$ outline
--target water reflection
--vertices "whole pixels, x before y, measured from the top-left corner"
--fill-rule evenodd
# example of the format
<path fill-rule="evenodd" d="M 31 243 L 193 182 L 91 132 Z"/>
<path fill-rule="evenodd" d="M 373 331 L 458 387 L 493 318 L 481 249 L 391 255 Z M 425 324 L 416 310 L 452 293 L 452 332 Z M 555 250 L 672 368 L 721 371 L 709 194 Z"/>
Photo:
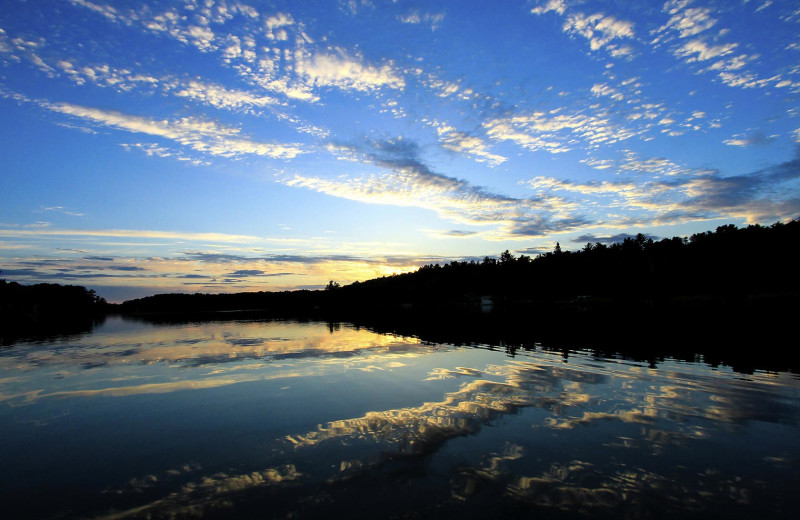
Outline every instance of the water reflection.
<path fill-rule="evenodd" d="M 313 375 L 327 364 L 358 356 L 358 363 L 363 365 L 370 355 L 380 355 L 384 362 L 392 353 L 401 358 L 421 343 L 417 339 L 378 334 L 348 326 L 324 327 L 318 324 L 311 326 L 287 322 L 238 321 L 158 326 L 126 321 L 117 317 L 109 320 L 108 326 L 90 335 L 72 337 L 62 343 L 45 341 L 21 343 L 0 352 L 0 374 L 16 374 L 12 377 L 0 377 L 0 401 L 12 401 L 15 405 L 48 397 L 109 396 L 162 393 L 184 390 L 210 388 L 274 378 L 287 378 Z M 306 365 L 299 370 L 297 360 L 317 359 L 316 366 Z M 159 365 L 167 372 L 142 369 L 146 365 Z M 380 367 L 366 366 L 363 370 L 374 370 Z M 176 372 L 176 368 L 191 369 Z"/>
<path fill-rule="evenodd" d="M 800 380 L 793 374 L 759 372 L 746 376 L 708 365 L 667 360 L 655 366 L 573 352 L 566 361 L 560 353 L 529 351 L 512 358 L 488 348 L 422 344 L 418 339 L 379 334 L 344 325 L 244 321 L 157 326 L 110 321 L 107 327 L 67 342 L 18 344 L 0 354 L 0 454 L 15 478 L 3 478 L 0 497 L 16 517 L 50 516 L 115 518 L 252 517 L 314 517 L 326 515 L 384 516 L 374 508 L 391 506 L 400 516 L 607 516 L 646 517 L 692 514 L 743 518 L 757 514 L 790 517 L 798 505 Z M 85 449 L 98 450 L 92 439 L 103 439 L 102 462 L 93 461 Z M 36 471 L 61 467 L 46 477 Z M 51 506 L 35 502 L 49 495 Z"/>

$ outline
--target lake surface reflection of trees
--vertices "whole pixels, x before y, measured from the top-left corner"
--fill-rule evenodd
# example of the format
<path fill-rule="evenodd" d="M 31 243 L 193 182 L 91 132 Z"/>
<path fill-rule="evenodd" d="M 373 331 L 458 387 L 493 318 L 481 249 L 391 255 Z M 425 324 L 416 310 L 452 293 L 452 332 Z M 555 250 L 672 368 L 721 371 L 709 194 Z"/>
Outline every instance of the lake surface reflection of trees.
<path fill-rule="evenodd" d="M 794 517 L 800 471 L 800 378 L 789 372 L 738 373 L 723 366 L 666 359 L 654 364 L 578 351 L 518 350 L 513 353 L 484 344 L 458 346 L 372 332 L 345 324 L 246 321 L 206 322 L 160 325 L 111 318 L 93 332 L 54 340 L 15 344 L 0 351 L 0 453 L 5 469 L 0 476 L 0 498 L 11 518 L 114 518 L 390 516 L 432 516 L 657 517 L 673 515 L 713 517 Z"/>

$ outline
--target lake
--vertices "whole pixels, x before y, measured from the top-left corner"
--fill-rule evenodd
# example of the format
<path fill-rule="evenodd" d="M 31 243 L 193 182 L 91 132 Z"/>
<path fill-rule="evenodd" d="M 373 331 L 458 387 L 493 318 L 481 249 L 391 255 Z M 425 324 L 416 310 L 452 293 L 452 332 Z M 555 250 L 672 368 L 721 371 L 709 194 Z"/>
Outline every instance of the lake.
<path fill-rule="evenodd" d="M 90 332 L 38 341 L 22 341 L 0 348 L 0 498 L 4 518 L 224 518 L 409 517 L 666 518 L 675 516 L 733 518 L 794 518 L 800 502 L 800 376 L 790 372 L 737 373 L 729 367 L 667 358 L 654 363 L 536 345 L 518 349 L 482 344 L 459 346 L 376 332 L 342 323 L 242 320 L 157 324 L 112 317 Z M 753 357 L 769 346 L 753 344 Z"/>

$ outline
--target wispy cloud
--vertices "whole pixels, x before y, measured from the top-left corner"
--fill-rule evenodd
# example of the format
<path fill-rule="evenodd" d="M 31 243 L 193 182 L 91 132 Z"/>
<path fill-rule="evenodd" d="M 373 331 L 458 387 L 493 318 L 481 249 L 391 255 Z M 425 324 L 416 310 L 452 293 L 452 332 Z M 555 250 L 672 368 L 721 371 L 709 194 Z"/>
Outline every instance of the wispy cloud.
<path fill-rule="evenodd" d="M 572 242 L 580 244 L 591 243 L 598 243 L 607 244 L 620 243 L 629 238 L 634 238 L 634 236 L 626 233 L 622 233 L 610 236 L 606 236 L 591 234 L 584 234 L 579 236 L 572 240 Z M 655 240 L 659 237 L 652 236 L 648 236 L 646 237 Z"/>
<path fill-rule="evenodd" d="M 756 132 L 750 135 L 742 134 L 738 134 L 729 139 L 724 140 L 724 143 L 731 146 L 743 147 L 754 146 L 760 146 L 767 145 L 773 142 L 777 139 L 778 135 L 766 135 L 762 132 Z"/>
<path fill-rule="evenodd" d="M 619 20 L 612 16 L 599 13 L 588 15 L 581 13 L 576 13 L 568 16 L 563 26 L 565 31 L 571 33 L 578 34 L 589 40 L 591 50 L 598 50 L 609 44 L 613 39 L 634 38 L 633 23 L 629 21 Z"/>
<path fill-rule="evenodd" d="M 328 178 L 294 175 L 281 180 L 287 185 L 309 189 L 338 197 L 369 203 L 419 207 L 432 210 L 444 219 L 467 224 L 496 226 L 496 233 L 483 235 L 490 239 L 514 239 L 541 235 L 554 230 L 569 229 L 586 222 L 581 218 L 567 215 L 568 205 L 551 198 L 516 198 L 497 194 L 463 180 L 433 172 L 419 158 L 419 149 L 416 143 L 401 139 L 367 142 L 357 145 L 338 144 L 331 149 L 386 168 L 390 173 L 365 177 Z"/>
<path fill-rule="evenodd" d="M 671 0 L 664 5 L 663 11 L 670 15 L 669 21 L 664 25 L 653 32 L 658 36 L 651 42 L 656 46 L 666 43 L 671 44 L 672 54 L 687 64 L 702 65 L 700 72 L 716 72 L 720 82 L 730 87 L 747 88 L 764 88 L 770 86 L 776 86 L 796 88 L 793 81 L 785 79 L 779 72 L 765 77 L 746 69 L 750 63 L 760 57 L 758 54 L 737 53 L 742 46 L 738 42 L 724 41 L 730 31 L 727 27 L 711 33 L 710 29 L 717 28 L 717 19 L 711 16 L 712 9 L 704 7 L 688 7 L 691 2 L 687 0 Z M 677 38 L 678 42 L 673 44 Z"/>
<path fill-rule="evenodd" d="M 543 150 L 552 153 L 561 153 L 569 151 L 576 145 L 575 140 L 580 139 L 585 146 L 608 145 L 634 137 L 638 132 L 628 128 L 621 123 L 613 122 L 610 114 L 605 113 L 591 114 L 579 113 L 568 114 L 556 110 L 549 112 L 538 111 L 528 114 L 517 114 L 491 120 L 484 123 L 488 137 L 493 139 L 511 141 L 522 147 L 532 151 Z"/>
<path fill-rule="evenodd" d="M 453 127 L 448 125 L 440 125 L 436 129 L 441 141 L 442 146 L 446 149 L 469 156 L 480 162 L 485 162 L 493 166 L 499 165 L 504 162 L 507 158 L 497 154 L 491 153 L 489 150 L 490 145 L 478 136 L 468 134 L 457 130 Z"/>
<path fill-rule="evenodd" d="M 407 24 L 428 24 L 432 30 L 436 30 L 445 18 L 445 13 L 421 13 L 417 10 L 413 10 L 397 17 L 400 22 Z"/>
<path fill-rule="evenodd" d="M 154 119 L 65 103 L 44 103 L 45 107 L 53 111 L 113 128 L 170 139 L 197 151 L 224 157 L 232 157 L 249 154 L 279 159 L 293 158 L 304 152 L 298 145 L 273 144 L 254 141 L 242 136 L 239 129 L 225 126 L 213 121 L 199 118 L 183 118 L 171 121 Z"/>
<path fill-rule="evenodd" d="M 63 237 L 76 236 L 114 237 L 133 238 L 151 238 L 184 241 L 240 242 L 250 242 L 264 240 L 258 237 L 245 235 L 236 235 L 220 233 L 189 233 L 166 231 L 144 230 L 120 230 L 116 229 L 106 230 L 45 229 L 44 229 L 0 229 L 0 236 L 14 237 L 29 236 L 59 236 Z"/>
<path fill-rule="evenodd" d="M 634 39 L 634 22 L 618 19 L 614 16 L 601 13 L 586 14 L 578 11 L 571 11 L 564 0 L 548 0 L 545 4 L 532 8 L 531 13 L 537 15 L 541 15 L 552 12 L 566 17 L 562 27 L 563 31 L 568 34 L 579 35 L 589 41 L 590 48 L 593 52 L 604 49 L 614 57 L 626 57 L 633 53 L 629 46 L 618 44 L 615 40 Z"/>
<path fill-rule="evenodd" d="M 85 216 L 85 214 L 81 212 L 77 212 L 66 208 L 62 206 L 47 206 L 49 207 L 42 206 L 40 211 L 51 212 L 55 212 L 70 216 L 81 217 Z"/>
<path fill-rule="evenodd" d="M 666 24 L 656 31 L 659 33 L 669 30 L 677 32 L 679 38 L 685 38 L 693 36 L 705 31 L 716 25 L 717 20 L 711 16 L 711 9 L 702 7 L 684 8 L 690 3 L 685 0 L 671 0 L 664 5 L 664 11 L 670 15 L 670 18 Z"/>
<path fill-rule="evenodd" d="M 564 197 L 577 200 L 579 207 L 591 206 L 593 198 L 603 198 L 605 211 L 595 213 L 589 225 L 602 225 L 612 227 L 623 227 L 633 225 L 657 225 L 695 220 L 707 220 L 721 218 L 740 218 L 749 223 L 766 222 L 797 217 L 800 213 L 800 198 L 788 185 L 800 177 L 800 158 L 742 175 L 726 176 L 715 170 L 675 170 L 676 165 L 664 160 L 642 160 L 630 158 L 622 167 L 630 171 L 661 174 L 648 180 L 572 182 L 548 177 L 537 177 L 527 182 L 528 186 L 538 193 L 549 191 L 564 193 Z"/>

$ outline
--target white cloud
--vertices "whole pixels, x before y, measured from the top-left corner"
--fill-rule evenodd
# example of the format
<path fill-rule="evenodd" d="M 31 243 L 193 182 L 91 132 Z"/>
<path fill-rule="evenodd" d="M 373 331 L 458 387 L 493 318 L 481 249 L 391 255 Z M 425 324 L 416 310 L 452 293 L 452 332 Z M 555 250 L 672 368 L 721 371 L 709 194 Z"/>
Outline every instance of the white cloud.
<path fill-rule="evenodd" d="M 537 190 L 560 190 L 569 191 L 586 195 L 609 194 L 618 194 L 628 191 L 636 190 L 638 186 L 634 183 L 602 181 L 592 181 L 585 183 L 576 183 L 551 177 L 540 176 L 528 181 L 524 183 L 532 189 Z"/>
<path fill-rule="evenodd" d="M 446 125 L 439 125 L 437 130 L 444 148 L 453 151 L 471 156 L 479 162 L 486 162 L 493 166 L 499 165 L 507 159 L 505 157 L 489 152 L 489 145 L 482 140 L 481 138 L 458 131 L 454 128 Z"/>
<path fill-rule="evenodd" d="M 678 32 L 680 38 L 686 38 L 700 33 L 714 26 L 718 21 L 710 16 L 711 10 L 707 8 L 692 8 L 681 11 L 673 8 L 670 12 L 674 14 L 669 21 L 659 31 L 670 29 Z"/>
<path fill-rule="evenodd" d="M 615 163 L 613 160 L 608 159 L 587 158 L 580 160 L 580 162 L 598 170 L 603 170 L 608 169 L 614 167 Z"/>
<path fill-rule="evenodd" d="M 27 236 L 50 236 L 67 237 L 78 236 L 99 237 L 132 238 L 166 239 L 184 241 L 225 242 L 250 242 L 264 240 L 254 236 L 217 233 L 190 233 L 154 230 L 126 230 L 122 229 L 96 230 L 52 229 L 32 229 L 20 230 L 0 229 L 0 236 L 12 237 Z"/>
<path fill-rule="evenodd" d="M 44 206 L 40 208 L 43 211 L 62 213 L 71 216 L 82 217 L 86 215 L 83 213 L 70 210 L 62 206 L 56 206 L 44 207 Z"/>
<path fill-rule="evenodd" d="M 207 165 L 211 164 L 210 162 L 186 155 L 180 151 L 171 149 L 154 143 L 122 143 L 121 146 L 127 151 L 138 150 L 150 157 L 173 158 L 179 161 L 188 162 L 195 165 Z"/>
<path fill-rule="evenodd" d="M 331 86 L 347 90 L 367 91 L 383 87 L 398 89 L 403 87 L 405 83 L 402 77 L 395 72 L 389 64 L 378 67 L 363 63 L 363 59 L 359 57 L 351 57 L 343 48 L 334 48 L 326 52 L 315 53 L 308 57 L 303 57 L 297 61 L 295 67 L 298 73 L 306 77 L 308 82 L 317 86 Z"/>
<path fill-rule="evenodd" d="M 535 112 L 528 115 L 518 115 L 495 119 L 484 123 L 488 136 L 497 140 L 509 140 L 529 150 L 542 150 L 554 153 L 566 152 L 578 144 L 578 138 L 590 146 L 615 143 L 633 137 L 636 132 L 613 122 L 606 115 L 566 114 L 556 114 L 541 112 Z"/>
<path fill-rule="evenodd" d="M 400 22 L 408 24 L 418 24 L 425 23 L 430 24 L 432 30 L 436 30 L 444 19 L 445 17 L 444 13 L 438 13 L 434 14 L 430 13 L 425 13 L 421 14 L 416 9 L 403 15 L 398 15 L 397 18 Z"/>
<path fill-rule="evenodd" d="M 733 43 L 714 45 L 710 46 L 700 39 L 694 39 L 682 45 L 675 50 L 676 56 L 685 58 L 688 63 L 699 61 L 703 61 L 730 54 L 739 44 Z"/>
<path fill-rule="evenodd" d="M 277 14 L 269 18 L 265 22 L 265 27 L 267 36 L 272 39 L 281 40 L 285 40 L 285 38 L 276 35 L 276 30 L 295 25 L 295 22 L 291 15 L 284 13 L 277 13 Z"/>
<path fill-rule="evenodd" d="M 563 31 L 570 34 L 578 34 L 589 40 L 591 50 L 595 51 L 605 48 L 614 57 L 630 57 L 633 53 L 632 47 L 625 45 L 612 44 L 612 40 L 634 38 L 633 22 L 618 19 L 613 16 L 602 13 L 597 13 L 589 15 L 581 12 L 567 13 L 567 6 L 565 0 L 548 0 L 545 4 L 537 6 L 531 9 L 531 14 L 540 15 L 551 12 L 567 17 L 562 26 Z"/>
<path fill-rule="evenodd" d="M 756 9 L 756 12 L 759 12 L 769 7 L 773 4 L 773 0 L 766 0 L 761 6 Z"/>
<path fill-rule="evenodd" d="M 215 122 L 196 118 L 184 118 L 172 121 L 158 120 L 64 103 L 43 105 L 50 110 L 96 123 L 128 131 L 167 138 L 198 151 L 225 157 L 232 157 L 249 154 L 282 159 L 292 158 L 304 152 L 298 146 L 257 142 L 241 136 L 238 129 L 223 126 Z"/>
<path fill-rule="evenodd" d="M 719 77 L 722 82 L 732 87 L 751 88 L 761 88 L 769 86 L 772 83 L 779 84 L 780 76 L 776 76 L 769 78 L 758 78 L 755 74 L 747 73 L 720 72 Z"/>
<path fill-rule="evenodd" d="M 594 84 L 591 89 L 592 94 L 596 96 L 605 96 L 610 98 L 616 101 L 620 101 L 624 100 L 624 95 L 619 92 L 613 88 L 605 84 Z"/>
<path fill-rule="evenodd" d="M 563 15 L 566 9 L 565 0 L 548 0 L 546 4 L 532 8 L 530 13 L 539 15 L 544 14 L 548 12 L 554 12 L 560 15 Z"/>
<path fill-rule="evenodd" d="M 618 20 L 614 17 L 598 13 L 588 16 L 582 13 L 576 13 L 568 16 L 563 26 L 565 32 L 578 34 L 589 40 L 591 50 L 599 50 L 610 42 L 615 39 L 630 38 L 634 38 L 633 26 L 632 22 L 622 20 Z"/>
<path fill-rule="evenodd" d="M 368 203 L 418 207 L 434 211 L 439 217 L 463 224 L 492 226 L 494 230 L 481 236 L 487 240 L 517 239 L 544 234 L 555 229 L 564 229 L 581 224 L 583 220 L 570 214 L 573 207 L 555 197 L 517 198 L 496 194 L 466 181 L 433 172 L 416 158 L 418 150 L 416 144 L 399 139 L 388 141 L 370 142 L 365 145 L 330 145 L 330 151 L 344 155 L 347 159 L 366 161 L 388 170 L 388 173 L 357 177 L 343 176 L 327 178 L 297 174 L 283 178 L 279 181 L 290 186 L 305 188 L 337 197 Z"/>
<path fill-rule="evenodd" d="M 241 3 L 236 3 L 235 5 L 239 13 L 240 13 L 251 18 L 256 19 L 260 16 L 257 10 L 251 6 Z"/>
<path fill-rule="evenodd" d="M 113 6 L 99 4 L 86 0 L 69 0 L 72 4 L 86 8 L 95 12 L 115 22 L 120 20 L 120 16 L 117 10 Z"/>
<path fill-rule="evenodd" d="M 181 97 L 187 97 L 204 103 L 217 108 L 230 109 L 237 109 L 251 107 L 263 107 L 279 104 L 278 100 L 270 96 L 260 96 L 247 92 L 229 89 L 216 85 L 204 83 L 198 80 L 191 80 L 183 84 L 176 87 L 175 95 Z"/>

